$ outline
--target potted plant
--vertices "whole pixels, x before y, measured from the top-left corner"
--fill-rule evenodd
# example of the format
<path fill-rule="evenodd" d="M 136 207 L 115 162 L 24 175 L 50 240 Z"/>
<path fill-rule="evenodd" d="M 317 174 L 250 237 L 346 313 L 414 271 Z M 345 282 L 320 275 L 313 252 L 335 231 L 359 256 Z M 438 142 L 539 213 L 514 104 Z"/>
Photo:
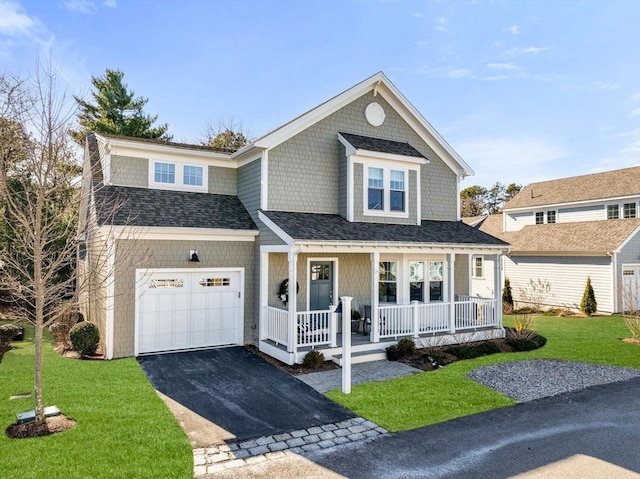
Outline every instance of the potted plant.
<path fill-rule="evenodd" d="M 359 331 L 361 319 L 362 317 L 358 310 L 352 310 L 351 315 L 351 333 L 356 335 Z"/>
<path fill-rule="evenodd" d="M 402 352 L 398 344 L 393 344 L 386 348 L 387 359 L 390 361 L 397 361 L 401 358 Z"/>

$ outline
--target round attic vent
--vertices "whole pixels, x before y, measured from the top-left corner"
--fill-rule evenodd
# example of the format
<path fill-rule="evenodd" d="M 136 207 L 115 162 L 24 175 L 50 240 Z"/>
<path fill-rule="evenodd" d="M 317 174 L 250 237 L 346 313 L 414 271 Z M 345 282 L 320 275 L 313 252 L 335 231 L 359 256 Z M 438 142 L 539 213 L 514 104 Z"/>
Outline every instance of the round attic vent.
<path fill-rule="evenodd" d="M 368 123 L 374 126 L 381 126 L 385 119 L 385 113 L 383 108 L 378 102 L 373 102 L 368 104 L 365 110 L 365 117 Z"/>

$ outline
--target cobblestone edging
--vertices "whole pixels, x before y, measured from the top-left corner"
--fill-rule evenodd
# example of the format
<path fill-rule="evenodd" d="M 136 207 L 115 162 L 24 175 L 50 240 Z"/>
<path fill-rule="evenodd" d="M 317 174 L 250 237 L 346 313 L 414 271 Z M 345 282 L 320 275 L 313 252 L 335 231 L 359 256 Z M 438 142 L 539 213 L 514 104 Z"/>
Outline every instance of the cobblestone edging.
<path fill-rule="evenodd" d="M 194 449 L 194 477 L 215 473 L 222 470 L 239 467 L 285 456 L 288 453 L 299 454 L 320 449 L 324 449 L 338 445 L 369 440 L 387 433 L 385 429 L 370 421 L 359 417 L 335 423 L 327 424 L 270 436 L 266 436 L 254 439 L 211 446 L 211 447 Z"/>

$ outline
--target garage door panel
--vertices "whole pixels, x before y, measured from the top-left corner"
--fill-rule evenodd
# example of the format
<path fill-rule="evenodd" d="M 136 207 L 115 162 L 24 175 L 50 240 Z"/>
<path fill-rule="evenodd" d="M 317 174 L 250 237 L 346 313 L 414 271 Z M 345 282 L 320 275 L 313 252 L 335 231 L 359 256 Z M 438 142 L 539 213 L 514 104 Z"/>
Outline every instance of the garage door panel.
<path fill-rule="evenodd" d="M 169 271 L 149 273 L 138 300 L 138 352 L 143 353 L 224 345 L 242 342 L 242 294 L 241 273 L 237 271 L 201 270 L 187 273 Z"/>

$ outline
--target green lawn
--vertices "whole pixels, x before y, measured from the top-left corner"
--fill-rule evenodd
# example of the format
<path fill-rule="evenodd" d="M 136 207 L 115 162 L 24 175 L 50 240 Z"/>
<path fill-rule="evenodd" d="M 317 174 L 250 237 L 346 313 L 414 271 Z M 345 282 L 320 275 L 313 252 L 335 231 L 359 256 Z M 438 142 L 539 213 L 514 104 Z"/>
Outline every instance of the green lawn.
<path fill-rule="evenodd" d="M 447 420 L 514 404 L 512 400 L 465 377 L 466 373 L 480 366 L 501 362 L 537 358 L 571 360 L 640 368 L 640 346 L 622 342 L 618 338 L 631 337 L 621 316 L 578 318 L 539 317 L 536 320 L 536 330 L 548 340 L 544 347 L 534 351 L 523 353 L 504 353 L 453 363 L 442 369 L 387 381 L 354 386 L 350 395 L 345 395 L 339 390 L 329 391 L 328 397 L 372 421 L 391 431 L 407 430 Z M 512 317 L 505 317 L 505 325 L 512 325 Z"/>
<path fill-rule="evenodd" d="M 29 478 L 190 478 L 193 474 L 192 452 L 188 439 L 170 412 L 156 394 L 135 359 L 131 358 L 108 361 L 89 361 L 64 358 L 54 353 L 49 339 L 44 349 L 44 388 L 46 405 L 56 404 L 64 414 L 76 420 L 77 424 L 73 429 L 46 437 L 16 440 L 7 438 L 3 429 L 16 420 L 15 413 L 34 408 L 32 399 L 8 400 L 11 395 L 32 391 L 33 385 L 33 328 L 27 328 L 27 339 L 23 342 L 14 343 L 15 349 L 8 351 L 0 364 L 0 424 L 4 432 L 0 438 L 0 477 Z"/>

